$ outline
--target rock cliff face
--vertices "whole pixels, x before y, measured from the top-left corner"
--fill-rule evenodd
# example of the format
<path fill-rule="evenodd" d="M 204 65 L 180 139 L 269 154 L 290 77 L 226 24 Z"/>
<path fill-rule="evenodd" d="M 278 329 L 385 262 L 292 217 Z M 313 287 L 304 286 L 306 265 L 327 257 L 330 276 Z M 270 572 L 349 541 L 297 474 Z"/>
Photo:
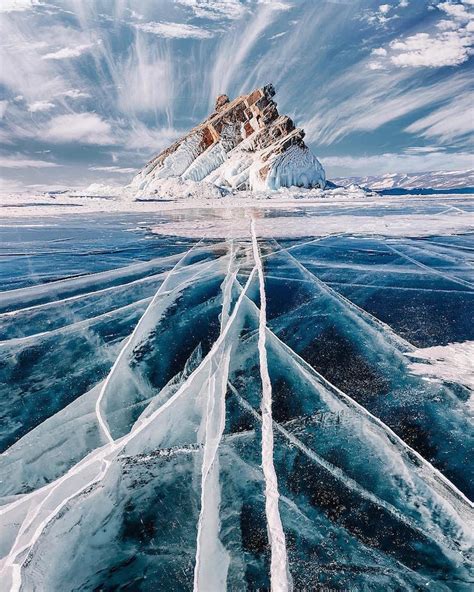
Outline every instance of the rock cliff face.
<path fill-rule="evenodd" d="M 325 186 L 325 173 L 320 163 L 304 143 L 304 129 L 296 128 L 291 118 L 279 114 L 274 100 L 275 90 L 271 84 L 230 101 L 225 94 L 217 98 L 215 110 L 208 118 L 151 160 L 132 181 L 131 187 L 141 193 L 155 193 L 160 191 L 160 182 L 165 179 L 174 178 L 186 181 L 203 182 L 234 190 L 270 190 L 293 186 L 311 188 Z"/>

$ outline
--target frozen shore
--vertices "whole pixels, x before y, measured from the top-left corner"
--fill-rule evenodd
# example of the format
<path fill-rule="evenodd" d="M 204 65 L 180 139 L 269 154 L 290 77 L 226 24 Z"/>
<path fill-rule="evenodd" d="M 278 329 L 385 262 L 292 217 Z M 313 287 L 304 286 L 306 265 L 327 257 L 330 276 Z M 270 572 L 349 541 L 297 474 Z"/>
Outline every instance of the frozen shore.
<path fill-rule="evenodd" d="M 153 228 L 153 232 L 160 234 L 215 238 L 244 237 L 249 235 L 249 218 L 257 216 L 259 236 L 300 237 L 312 236 L 316 237 L 339 233 L 384 235 L 389 237 L 447 235 L 472 232 L 474 228 L 474 202 L 470 195 L 436 196 L 381 196 L 354 186 L 345 189 L 313 190 L 296 189 L 262 193 L 241 192 L 220 197 L 207 198 L 194 192 L 188 199 L 181 194 L 173 199 L 171 189 L 164 198 L 156 196 L 137 199 L 122 188 L 99 188 L 61 193 L 28 193 L 0 195 L 0 217 L 2 225 L 19 224 L 21 219 L 35 220 L 66 215 L 146 213 L 166 214 L 167 220 Z"/>

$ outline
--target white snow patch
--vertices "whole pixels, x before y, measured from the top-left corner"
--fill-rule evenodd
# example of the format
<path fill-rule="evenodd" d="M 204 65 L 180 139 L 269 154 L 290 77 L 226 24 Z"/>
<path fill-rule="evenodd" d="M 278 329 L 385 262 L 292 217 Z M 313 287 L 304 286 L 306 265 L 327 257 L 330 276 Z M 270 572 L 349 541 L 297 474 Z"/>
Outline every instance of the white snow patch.
<path fill-rule="evenodd" d="M 159 179 L 170 179 L 180 177 L 191 165 L 200 154 L 201 134 L 196 133 L 188 136 L 180 145 L 179 147 L 168 155 L 157 168 L 156 158 L 149 162 L 131 181 L 130 188 L 135 191 L 137 196 L 154 193 L 159 187 Z"/>
<path fill-rule="evenodd" d="M 427 376 L 431 378 L 446 381 L 459 383 L 474 391 L 474 341 L 465 341 L 467 342 L 451 343 L 445 346 L 437 346 L 418 349 L 405 355 L 420 361 L 413 361 L 409 366 L 412 372 L 418 375 Z"/>
<path fill-rule="evenodd" d="M 79 190 L 71 193 L 78 195 L 84 194 L 92 196 L 118 196 L 123 194 L 123 187 L 118 185 L 108 185 L 97 183 L 91 183 L 83 192 Z"/>
<path fill-rule="evenodd" d="M 196 158 L 182 175 L 183 180 L 192 180 L 197 182 L 201 181 L 214 171 L 216 167 L 223 163 L 226 159 L 226 153 L 221 143 L 217 142 Z"/>
<path fill-rule="evenodd" d="M 443 236 L 461 233 L 468 233 L 474 231 L 474 221 L 472 216 L 463 216 L 454 211 L 446 212 L 441 216 L 429 213 L 392 213 L 388 215 L 382 215 L 378 212 L 355 216 L 350 214 L 339 213 L 336 206 L 333 213 L 318 216 L 317 207 L 323 207 L 321 201 L 297 201 L 289 199 L 286 203 L 282 200 L 275 203 L 271 200 L 258 202 L 250 200 L 239 204 L 229 203 L 233 200 L 222 199 L 227 203 L 227 208 L 216 209 L 213 216 L 208 218 L 184 217 L 178 221 L 165 222 L 154 228 L 153 233 L 186 237 L 231 238 L 240 238 L 248 236 L 248 229 L 244 213 L 245 209 L 250 212 L 265 209 L 280 209 L 291 206 L 295 208 L 295 215 L 275 216 L 266 217 L 262 214 L 259 223 L 259 235 L 263 238 L 279 237 L 294 238 L 311 236 L 315 237 L 346 233 L 352 235 L 398 237 Z M 308 205 L 313 211 L 303 219 L 298 211 Z M 364 202 L 355 202 L 355 206 L 365 207 Z M 341 199 L 339 209 L 344 210 Z"/>
<path fill-rule="evenodd" d="M 190 179 L 183 180 L 179 177 L 171 177 L 169 178 L 156 178 L 150 186 L 138 194 L 137 198 L 144 201 L 151 199 L 175 200 L 179 201 L 184 199 L 197 201 L 202 200 L 209 200 L 221 198 L 229 192 L 211 183 L 203 182 L 197 182 Z M 129 198 L 133 204 L 133 193 L 130 193 Z"/>

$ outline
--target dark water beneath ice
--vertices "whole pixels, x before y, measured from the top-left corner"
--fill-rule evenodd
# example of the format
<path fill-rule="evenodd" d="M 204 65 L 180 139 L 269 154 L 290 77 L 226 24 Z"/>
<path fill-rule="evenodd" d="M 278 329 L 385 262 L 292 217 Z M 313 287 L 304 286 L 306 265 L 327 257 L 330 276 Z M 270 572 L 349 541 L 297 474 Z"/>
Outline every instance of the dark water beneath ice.
<path fill-rule="evenodd" d="M 467 389 L 460 384 L 429 381 L 410 372 L 406 353 L 416 348 L 473 340 L 473 241 L 468 235 L 403 238 L 351 235 L 257 241 L 265 292 L 261 294 L 251 237 L 239 240 L 202 240 L 152 234 L 149 229 L 171 218 L 210 216 L 209 209 L 183 213 L 57 217 L 0 226 L 0 446 L 6 453 L 0 459 L 1 496 L 24 495 L 6 509 L 2 551 L 20 570 L 24 590 L 192 590 L 196 577 L 199 590 L 269 590 L 274 546 L 268 535 L 271 518 L 266 512 L 266 460 L 262 455 L 262 363 L 267 368 L 272 389 L 273 460 L 280 496 L 278 508 L 286 544 L 287 565 L 295 590 L 341 589 L 362 590 L 468 590 L 471 579 L 467 522 L 473 512 L 465 497 L 474 493 L 468 467 L 472 457 Z M 266 365 L 258 341 L 262 297 L 266 303 Z M 269 209 L 265 216 L 295 216 L 295 211 Z M 296 217 L 312 216 L 311 210 L 299 209 Z M 22 549 L 30 549 L 27 562 Z"/>

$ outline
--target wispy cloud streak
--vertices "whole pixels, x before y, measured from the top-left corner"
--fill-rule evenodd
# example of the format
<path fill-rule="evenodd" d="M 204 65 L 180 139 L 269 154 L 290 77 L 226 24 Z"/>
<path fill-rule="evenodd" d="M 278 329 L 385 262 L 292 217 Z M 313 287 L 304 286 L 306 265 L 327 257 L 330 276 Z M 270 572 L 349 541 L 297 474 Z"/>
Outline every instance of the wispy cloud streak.
<path fill-rule="evenodd" d="M 27 142 L 38 148 L 52 150 L 53 160 L 62 164 L 66 151 L 79 171 L 84 165 L 81 151 L 87 150 L 93 167 L 109 167 L 113 149 L 115 171 L 135 167 L 201 120 L 212 109 L 216 95 L 225 92 L 233 96 L 269 82 L 275 83 L 280 111 L 291 115 L 307 131 L 307 140 L 320 156 L 361 158 L 367 153 L 372 155 L 405 154 L 405 148 L 428 143 L 436 150 L 447 147 L 446 159 L 456 163 L 455 153 L 464 154 L 472 143 L 473 127 L 470 68 L 474 5 L 472 0 L 392 0 L 377 3 L 367 0 L 166 0 L 118 0 L 114 2 L 3 0 L 0 4 L 0 138 L 14 155 L 23 153 Z M 404 155 L 397 164 L 410 166 Z M 9 172 L 20 172 L 18 167 L 8 167 Z"/>

